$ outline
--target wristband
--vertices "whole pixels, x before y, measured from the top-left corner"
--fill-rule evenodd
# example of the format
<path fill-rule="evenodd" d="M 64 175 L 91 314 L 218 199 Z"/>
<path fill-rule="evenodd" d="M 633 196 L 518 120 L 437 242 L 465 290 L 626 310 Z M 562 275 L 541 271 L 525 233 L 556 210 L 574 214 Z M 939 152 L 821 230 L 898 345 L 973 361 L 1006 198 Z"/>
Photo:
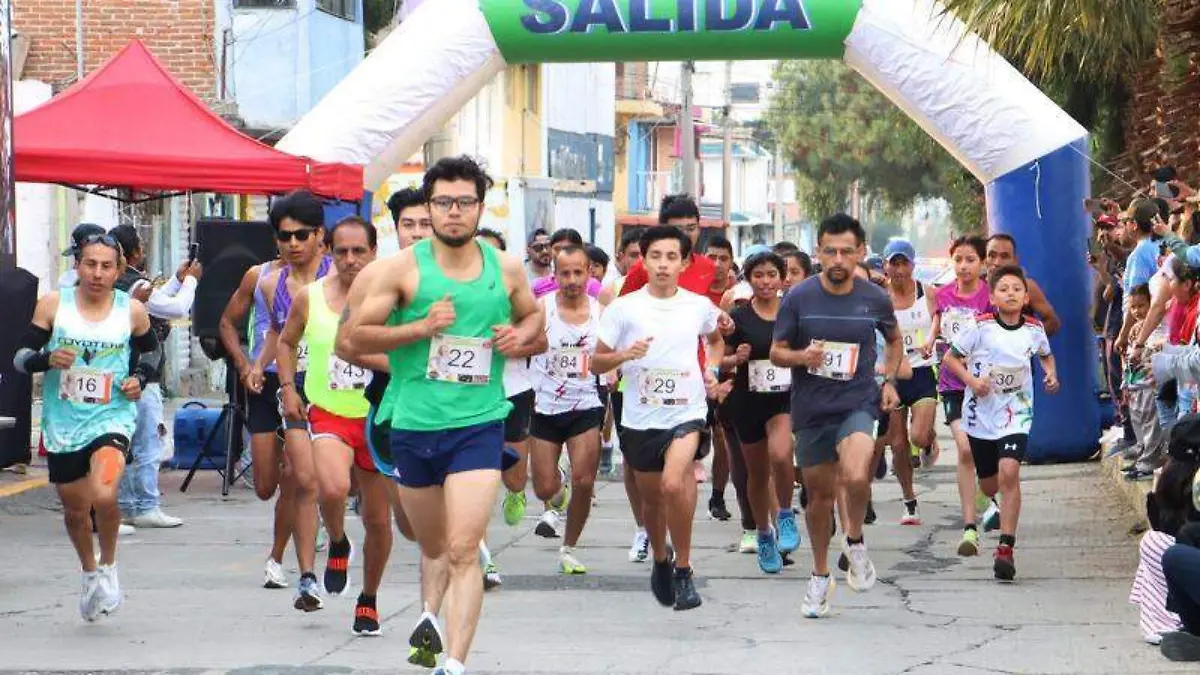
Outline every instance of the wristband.
<path fill-rule="evenodd" d="M 282 382 L 279 384 L 279 388 L 281 389 L 294 386 L 294 382 Z"/>

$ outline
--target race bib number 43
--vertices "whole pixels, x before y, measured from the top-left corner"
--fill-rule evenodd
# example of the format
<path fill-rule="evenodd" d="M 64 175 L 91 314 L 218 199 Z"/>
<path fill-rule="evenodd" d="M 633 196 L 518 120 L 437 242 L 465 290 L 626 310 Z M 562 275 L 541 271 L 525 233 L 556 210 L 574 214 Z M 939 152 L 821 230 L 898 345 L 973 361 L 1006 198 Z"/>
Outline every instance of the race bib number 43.
<path fill-rule="evenodd" d="M 493 352 L 491 339 L 437 335 L 431 339 L 428 360 L 427 378 L 452 383 L 472 385 L 486 385 L 490 383 Z"/>
<path fill-rule="evenodd" d="M 61 373 L 59 399 L 78 404 L 103 405 L 111 402 L 113 379 L 113 373 L 89 369 L 73 368 Z"/>
<path fill-rule="evenodd" d="M 781 368 L 774 366 L 768 359 L 749 361 L 748 366 L 748 382 L 750 391 L 757 393 L 772 393 L 789 391 L 791 387 L 791 370 L 787 368 Z"/>
<path fill-rule="evenodd" d="M 683 371 L 668 369 L 648 369 L 640 371 L 638 378 L 638 392 L 640 403 L 652 407 L 680 407 L 689 405 L 689 400 L 684 389 L 684 379 L 685 375 Z"/>
<path fill-rule="evenodd" d="M 335 391 L 360 390 L 365 389 L 372 377 L 372 373 L 365 368 L 347 362 L 332 354 L 329 360 L 328 380 L 330 390 Z"/>
<path fill-rule="evenodd" d="M 815 375 L 841 381 L 848 381 L 853 379 L 856 371 L 860 347 L 858 344 L 835 342 L 824 342 L 822 346 L 823 350 L 822 361 L 817 367 L 809 369 L 809 373 Z"/>

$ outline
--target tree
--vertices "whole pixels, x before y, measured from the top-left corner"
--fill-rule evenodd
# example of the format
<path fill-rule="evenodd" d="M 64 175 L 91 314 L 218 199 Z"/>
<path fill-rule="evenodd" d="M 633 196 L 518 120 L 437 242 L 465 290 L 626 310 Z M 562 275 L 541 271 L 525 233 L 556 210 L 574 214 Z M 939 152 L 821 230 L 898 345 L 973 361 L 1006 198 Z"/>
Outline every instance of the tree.
<path fill-rule="evenodd" d="M 363 27 L 369 43 L 373 40 L 373 36 L 389 26 L 396 14 L 397 7 L 403 0 L 363 0 Z"/>
<path fill-rule="evenodd" d="M 901 212 L 919 197 L 942 197 L 950 201 L 960 230 L 976 230 L 982 221 L 982 188 L 964 169 L 917 125 L 861 77 L 839 62 L 796 61 L 782 63 L 776 73 L 777 91 L 767 115 L 767 125 L 795 167 L 798 194 L 806 211 L 816 218 L 845 208 L 850 185 L 858 179 L 861 191 L 880 202 L 884 211 Z"/>

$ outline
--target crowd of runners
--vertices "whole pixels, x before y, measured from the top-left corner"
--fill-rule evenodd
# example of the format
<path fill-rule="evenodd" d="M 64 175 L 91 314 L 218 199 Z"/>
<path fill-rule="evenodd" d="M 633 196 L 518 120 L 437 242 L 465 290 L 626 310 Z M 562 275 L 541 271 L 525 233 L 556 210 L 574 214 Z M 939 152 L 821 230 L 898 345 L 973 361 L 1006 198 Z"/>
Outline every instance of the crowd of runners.
<path fill-rule="evenodd" d="M 262 571 L 266 588 L 296 587 L 294 607 L 309 613 L 323 608 L 323 596 L 349 594 L 359 581 L 352 628 L 359 636 L 380 634 L 377 595 L 393 544 L 392 523 L 420 548 L 421 610 L 409 639 L 409 662 L 461 675 L 479 618 L 485 589 L 503 583 L 483 538 L 497 500 L 509 526 L 525 523 L 528 482 L 542 509 L 535 533 L 562 540 L 554 563 L 561 574 L 587 573 L 586 527 L 598 474 L 613 471 L 614 434 L 635 529 L 628 559 L 648 566 L 649 591 L 662 606 L 685 611 L 701 606 L 691 559 L 701 460 L 713 452 L 709 517 L 730 520 L 723 493 L 732 481 L 743 533 L 738 550 L 754 554 L 763 574 L 778 574 L 802 555 L 801 512 L 813 559 L 801 614 L 814 619 L 829 613 L 835 585 L 829 557 L 832 544 L 848 587 L 865 593 L 877 582 L 863 527 L 882 516 L 912 527 L 921 524 L 913 467 L 937 463 L 935 420 L 939 402 L 955 439 L 963 529 L 958 555 L 979 555 L 982 530 L 999 529 L 994 554 L 994 577 L 1011 582 L 1021 499 L 1019 475 L 1032 421 L 1035 376 L 1051 394 L 1058 385 L 1047 338 L 1059 322 L 1037 285 L 1022 272 L 1011 237 L 961 237 L 951 244 L 955 281 L 937 290 L 913 279 L 916 253 L 910 243 L 895 239 L 872 265 L 862 225 L 842 213 L 821 221 L 813 257 L 786 243 L 752 248 L 739 267 L 724 237 L 702 238 L 698 206 L 685 195 L 665 199 L 657 225 L 623 235 L 612 260 L 569 228 L 533 234 L 522 257 L 507 253 L 504 236 L 478 227 L 491 180 L 473 160 L 463 157 L 439 160 L 424 176 L 422 187 L 398 192 L 389 202 L 402 248 L 397 255 L 376 260 L 377 234 L 372 223 L 352 216 L 327 225 L 320 200 L 303 191 L 276 199 L 269 213 L 281 256 L 247 271 L 222 320 L 222 340 L 247 394 L 253 486 L 260 500 L 274 500 L 274 538 Z M 51 478 L 63 501 L 67 531 L 84 572 L 79 611 L 89 622 L 116 611 L 122 599 L 117 572 L 117 485 L 125 465 L 141 388 L 160 369 L 159 347 L 142 304 L 114 287 L 125 261 L 118 241 L 96 233 L 77 248 L 78 285 L 43 296 L 14 362 L 23 373 L 46 373 L 42 424 Z M 872 482 L 886 475 L 886 449 L 904 497 L 894 508 L 871 503 Z M 345 529 L 347 501 L 356 495 L 366 537 L 356 546 Z M 290 539 L 301 577 L 289 580 L 282 562 Z M 328 535 L 323 569 L 318 577 L 318 531 Z M 93 510 L 99 537 L 97 556 L 90 529 Z M 248 337 L 234 327 L 249 315 Z M 620 275 L 603 284 L 610 262 Z"/>

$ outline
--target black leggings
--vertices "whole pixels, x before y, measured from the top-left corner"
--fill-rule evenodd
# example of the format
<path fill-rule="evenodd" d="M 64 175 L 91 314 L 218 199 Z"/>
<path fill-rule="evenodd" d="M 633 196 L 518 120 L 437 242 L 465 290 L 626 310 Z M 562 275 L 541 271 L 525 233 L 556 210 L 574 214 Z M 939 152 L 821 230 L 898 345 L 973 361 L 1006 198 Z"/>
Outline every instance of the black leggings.
<path fill-rule="evenodd" d="M 730 472 L 741 517 L 742 529 L 746 531 L 753 531 L 757 530 L 748 493 L 748 472 L 741 445 L 732 424 L 724 424 L 720 426 L 723 430 L 730 461 Z"/>

